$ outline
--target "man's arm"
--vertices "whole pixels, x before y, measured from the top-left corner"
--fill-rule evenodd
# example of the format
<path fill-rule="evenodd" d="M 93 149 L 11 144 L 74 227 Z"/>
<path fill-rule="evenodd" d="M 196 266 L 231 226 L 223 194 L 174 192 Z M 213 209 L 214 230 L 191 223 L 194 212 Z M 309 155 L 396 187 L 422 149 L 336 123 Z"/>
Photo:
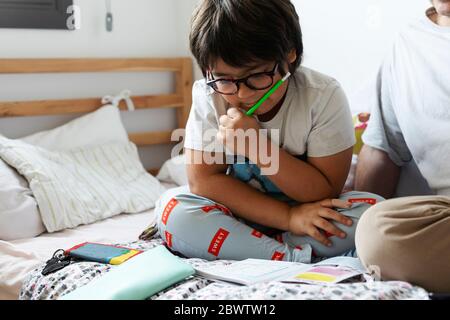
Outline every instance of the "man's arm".
<path fill-rule="evenodd" d="M 390 198 L 394 195 L 399 179 L 400 173 L 400 169 L 389 157 L 386 152 L 366 145 L 364 145 L 361 150 L 358 159 L 355 177 L 355 190 L 372 192 L 382 196 L 385 198 Z"/>
<path fill-rule="evenodd" d="M 190 191 L 195 194 L 202 196 L 224 205 L 231 210 L 233 214 L 259 224 L 288 232 L 289 224 L 289 205 L 285 203 L 272 198 L 239 180 L 225 174 L 227 168 L 227 164 L 209 164 L 203 163 L 195 164 L 194 159 L 202 159 L 204 152 L 190 149 L 185 149 L 188 162 L 187 169 Z"/>

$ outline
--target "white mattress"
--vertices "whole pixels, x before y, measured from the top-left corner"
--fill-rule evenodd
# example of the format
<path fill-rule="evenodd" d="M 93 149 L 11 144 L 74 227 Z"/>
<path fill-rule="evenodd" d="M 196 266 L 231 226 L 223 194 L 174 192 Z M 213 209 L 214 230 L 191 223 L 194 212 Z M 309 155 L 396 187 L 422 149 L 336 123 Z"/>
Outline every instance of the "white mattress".
<path fill-rule="evenodd" d="M 87 241 L 92 242 L 96 242 L 109 244 L 114 243 L 123 243 L 137 240 L 142 231 L 155 220 L 154 209 L 136 214 L 121 214 L 99 222 L 53 233 L 45 233 L 34 238 L 11 241 L 0 241 L 0 299 L 17 299 L 19 295 L 22 284 L 27 274 L 42 263 L 49 259 L 57 249 L 68 249 L 76 245 Z M 166 183 L 161 183 L 168 189 L 177 185 Z"/>

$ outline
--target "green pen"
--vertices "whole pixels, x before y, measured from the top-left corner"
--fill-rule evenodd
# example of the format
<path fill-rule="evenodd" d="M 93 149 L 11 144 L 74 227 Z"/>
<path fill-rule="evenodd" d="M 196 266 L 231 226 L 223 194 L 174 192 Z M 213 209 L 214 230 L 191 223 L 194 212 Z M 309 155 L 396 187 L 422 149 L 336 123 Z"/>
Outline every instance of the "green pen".
<path fill-rule="evenodd" d="M 291 74 L 289 71 L 288 73 L 273 86 L 260 100 L 246 112 L 246 115 L 250 116 L 254 115 L 253 114 L 261 105 L 263 103 L 272 95 Z"/>

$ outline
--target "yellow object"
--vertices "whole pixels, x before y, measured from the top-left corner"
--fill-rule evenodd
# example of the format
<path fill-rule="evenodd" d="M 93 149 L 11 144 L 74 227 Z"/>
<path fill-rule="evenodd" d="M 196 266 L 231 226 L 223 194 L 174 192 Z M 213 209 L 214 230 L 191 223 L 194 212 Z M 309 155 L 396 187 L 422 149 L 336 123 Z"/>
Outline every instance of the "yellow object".
<path fill-rule="evenodd" d="M 304 273 L 298 274 L 295 278 L 306 280 L 310 280 L 326 282 L 331 282 L 335 281 L 336 277 L 328 275 L 306 272 L 308 273 Z"/>
<path fill-rule="evenodd" d="M 355 128 L 355 132 L 356 142 L 353 149 L 353 154 L 354 154 L 358 155 L 363 145 L 362 136 L 364 130 L 359 128 Z"/>
<path fill-rule="evenodd" d="M 120 256 L 112 258 L 109 263 L 113 265 L 117 265 L 122 263 L 132 257 L 141 252 L 137 250 L 130 250 L 129 252 Z"/>
<path fill-rule="evenodd" d="M 367 123 L 370 117 L 370 113 L 360 113 L 354 116 L 353 117 L 353 121 L 355 133 L 356 142 L 353 149 L 353 154 L 359 154 L 360 151 L 363 145 L 362 136 L 363 133 L 367 126 Z"/>

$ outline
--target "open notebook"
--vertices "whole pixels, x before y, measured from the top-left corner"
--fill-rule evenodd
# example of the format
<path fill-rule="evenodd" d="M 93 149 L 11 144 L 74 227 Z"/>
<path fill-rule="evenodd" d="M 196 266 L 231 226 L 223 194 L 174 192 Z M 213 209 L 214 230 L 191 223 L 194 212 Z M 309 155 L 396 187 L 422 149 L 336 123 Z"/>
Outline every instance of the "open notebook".
<path fill-rule="evenodd" d="M 205 278 L 225 281 L 238 284 L 249 285 L 262 282 L 273 281 L 318 284 L 331 284 L 338 283 L 351 278 L 359 276 L 366 272 L 358 258 L 344 257 L 336 257 L 327 259 L 315 264 L 306 264 L 291 262 L 254 259 L 247 259 L 227 265 L 215 266 L 204 266 L 195 268 L 197 275 Z"/>

